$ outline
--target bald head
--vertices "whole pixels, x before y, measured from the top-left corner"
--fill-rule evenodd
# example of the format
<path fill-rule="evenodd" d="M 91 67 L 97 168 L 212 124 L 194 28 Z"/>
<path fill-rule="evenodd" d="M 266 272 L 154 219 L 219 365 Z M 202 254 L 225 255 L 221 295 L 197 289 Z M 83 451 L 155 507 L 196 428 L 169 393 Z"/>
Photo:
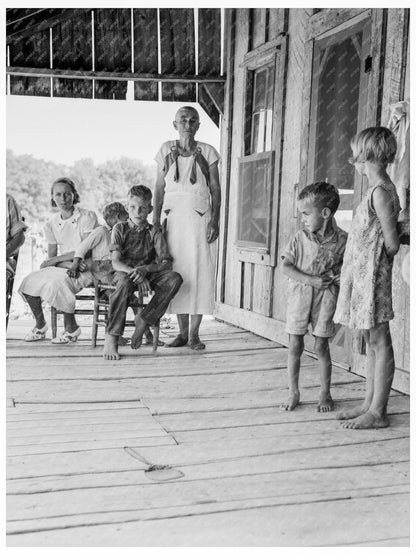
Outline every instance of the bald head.
<path fill-rule="evenodd" d="M 184 106 L 177 110 L 175 117 L 175 121 L 178 121 L 182 114 L 192 114 L 192 116 L 197 118 L 198 122 L 199 120 L 199 114 L 197 110 L 194 107 L 190 106 Z"/>

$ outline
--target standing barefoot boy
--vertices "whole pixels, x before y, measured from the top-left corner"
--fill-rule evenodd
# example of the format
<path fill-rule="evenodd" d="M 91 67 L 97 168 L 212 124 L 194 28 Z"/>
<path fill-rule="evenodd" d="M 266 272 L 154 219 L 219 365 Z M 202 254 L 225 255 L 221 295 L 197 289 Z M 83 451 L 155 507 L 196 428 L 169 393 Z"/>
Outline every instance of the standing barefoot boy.
<path fill-rule="evenodd" d="M 299 193 L 298 206 L 305 228 L 297 232 L 283 253 L 283 273 L 289 277 L 287 320 L 286 330 L 289 334 L 288 376 L 289 380 L 289 397 L 287 403 L 280 405 L 283 410 L 293 410 L 299 403 L 300 397 L 298 384 L 299 380 L 300 360 L 304 347 L 303 337 L 307 333 L 309 323 L 315 339 L 315 351 L 320 369 L 321 383 L 320 398 L 316 409 L 320 412 L 327 412 L 333 410 L 333 401 L 330 393 L 331 373 L 332 367 L 328 339 L 334 335 L 333 317 L 338 297 L 340 272 L 348 233 L 337 227 L 334 216 L 340 202 L 338 191 L 333 185 L 325 182 L 318 182 L 307 186 Z"/>

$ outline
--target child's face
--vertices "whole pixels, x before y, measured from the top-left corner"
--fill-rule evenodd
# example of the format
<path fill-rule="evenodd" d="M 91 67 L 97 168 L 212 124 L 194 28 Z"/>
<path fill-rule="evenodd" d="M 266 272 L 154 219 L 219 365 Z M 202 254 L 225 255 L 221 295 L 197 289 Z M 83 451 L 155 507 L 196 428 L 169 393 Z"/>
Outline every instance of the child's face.
<path fill-rule="evenodd" d="M 323 210 L 312 202 L 306 199 L 301 199 L 303 200 L 298 201 L 298 208 L 301 214 L 301 219 L 305 226 L 309 231 L 314 232 L 319 231 L 323 226 L 324 222 L 326 218 L 322 214 Z"/>
<path fill-rule="evenodd" d="M 53 192 L 52 197 L 60 211 L 64 211 L 68 210 L 73 207 L 74 198 L 74 194 L 72 189 L 70 185 L 66 183 L 56 183 L 53 187 Z"/>
<path fill-rule="evenodd" d="M 127 221 L 128 217 L 129 217 L 126 211 L 125 215 L 116 215 L 107 217 L 105 220 L 107 224 L 110 228 L 113 228 L 116 223 Z"/>
<path fill-rule="evenodd" d="M 149 214 L 152 210 L 152 206 L 150 201 L 145 200 L 135 196 L 128 199 L 127 206 L 128 211 L 130 219 L 137 225 L 141 225 L 147 222 L 147 218 Z"/>

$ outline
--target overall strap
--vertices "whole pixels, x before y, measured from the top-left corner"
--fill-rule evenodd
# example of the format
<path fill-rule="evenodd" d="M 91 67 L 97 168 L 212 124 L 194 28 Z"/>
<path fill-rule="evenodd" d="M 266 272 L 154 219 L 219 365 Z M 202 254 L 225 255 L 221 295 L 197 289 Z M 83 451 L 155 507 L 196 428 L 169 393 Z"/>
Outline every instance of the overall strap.
<path fill-rule="evenodd" d="M 208 186 L 210 181 L 209 172 L 209 166 L 208 162 L 204 156 L 203 156 L 201 148 L 198 146 L 193 156 L 193 164 L 191 169 L 190 180 L 191 184 L 196 184 L 196 164 L 198 164 L 206 180 Z M 174 180 L 176 183 L 179 179 L 179 171 L 178 162 L 179 152 L 176 144 L 171 147 L 169 152 L 165 157 L 163 171 L 165 176 L 166 176 L 172 164 L 175 164 L 175 169 Z"/>
<path fill-rule="evenodd" d="M 209 172 L 209 165 L 207 159 L 203 155 L 200 147 L 197 147 L 196 151 L 194 155 L 194 160 L 190 177 L 190 181 L 193 185 L 196 181 L 196 163 L 198 163 L 202 173 L 205 177 L 207 186 L 208 186 L 210 181 Z"/>
<path fill-rule="evenodd" d="M 176 144 L 175 145 L 171 147 L 170 151 L 165 157 L 163 170 L 164 174 L 164 176 L 166 176 L 168 172 L 171 165 L 175 163 L 175 169 L 174 182 L 178 181 L 179 177 L 179 170 L 177 161 L 179 154 L 177 149 Z"/>

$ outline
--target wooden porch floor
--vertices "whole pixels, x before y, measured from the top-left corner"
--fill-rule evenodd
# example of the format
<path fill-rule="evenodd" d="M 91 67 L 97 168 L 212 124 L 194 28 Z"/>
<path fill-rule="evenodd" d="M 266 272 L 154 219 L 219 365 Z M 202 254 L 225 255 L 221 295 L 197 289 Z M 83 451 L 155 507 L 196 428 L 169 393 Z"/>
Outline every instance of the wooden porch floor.
<path fill-rule="evenodd" d="M 389 406 L 392 427 L 384 430 L 360 431 L 342 429 L 333 413 L 321 414 L 315 411 L 319 379 L 315 360 L 305 355 L 301 376 L 302 405 L 294 412 L 281 412 L 276 405 L 286 397 L 286 348 L 242 330 L 211 320 L 204 320 L 201 332 L 208 345 L 205 352 L 194 353 L 187 347 L 172 350 L 161 347 L 154 357 L 149 346 L 133 352 L 129 347 L 122 348 L 123 359 L 114 363 L 102 361 L 100 347 L 93 350 L 86 339 L 70 346 L 53 346 L 49 342 L 26 343 L 21 340 L 27 328 L 10 321 L 7 344 L 8 407 L 7 458 L 7 546 L 409 546 L 409 397 L 393 391 Z M 365 386 L 364 379 L 337 367 L 333 372 L 333 395 L 338 409 L 362 400 Z M 151 470 L 152 465 L 169 465 L 162 470 Z M 164 330 L 162 336 L 174 335 L 176 330 Z M 89 337 L 86 327 L 82 337 Z"/>

